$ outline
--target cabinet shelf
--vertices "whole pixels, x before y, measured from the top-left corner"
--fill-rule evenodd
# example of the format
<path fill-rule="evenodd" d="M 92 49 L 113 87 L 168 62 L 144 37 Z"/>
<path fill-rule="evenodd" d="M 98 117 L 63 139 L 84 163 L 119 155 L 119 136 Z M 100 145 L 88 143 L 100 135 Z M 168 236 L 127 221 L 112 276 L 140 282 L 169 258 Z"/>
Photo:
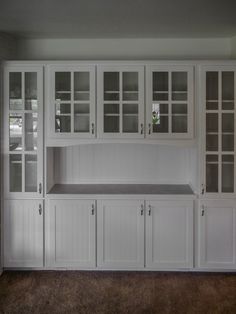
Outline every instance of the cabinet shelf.
<path fill-rule="evenodd" d="M 108 114 L 104 114 L 104 116 L 120 116 L 119 112 L 118 114 L 114 113 L 106 113 Z"/>
<path fill-rule="evenodd" d="M 88 116 L 91 114 L 89 113 L 74 113 L 75 116 Z"/>

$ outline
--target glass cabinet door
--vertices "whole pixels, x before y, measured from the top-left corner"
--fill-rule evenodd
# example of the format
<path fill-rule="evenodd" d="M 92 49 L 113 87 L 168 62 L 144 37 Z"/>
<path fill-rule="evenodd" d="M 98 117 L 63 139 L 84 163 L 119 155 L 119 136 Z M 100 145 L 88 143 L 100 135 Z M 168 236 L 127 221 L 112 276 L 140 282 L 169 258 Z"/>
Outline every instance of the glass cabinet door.
<path fill-rule="evenodd" d="M 193 71 L 192 67 L 151 66 L 147 66 L 147 105 L 146 109 L 147 123 L 147 136 L 157 138 L 188 138 L 192 137 L 193 129 Z"/>
<path fill-rule="evenodd" d="M 65 138 L 74 138 L 85 137 L 83 138 L 95 137 L 95 67 L 91 66 L 76 66 L 74 67 L 58 66 L 56 67 L 51 67 L 52 89 L 54 91 L 51 98 L 52 104 L 48 118 L 48 122 L 50 133 L 50 137 Z M 52 124 L 52 117 L 54 117 L 54 121 Z"/>
<path fill-rule="evenodd" d="M 30 196 L 38 196 L 42 191 L 42 148 L 42 104 L 42 69 L 37 67 L 35 68 L 5 68 L 5 82 L 7 82 L 4 96 L 5 106 L 6 126 L 8 130 L 8 136 L 5 142 L 5 151 L 8 157 L 8 165 L 4 166 L 7 185 L 5 193 L 15 193 L 19 196 L 23 194 L 25 198 L 28 192 Z M 41 134 L 39 135 L 39 129 Z"/>
<path fill-rule="evenodd" d="M 144 137 L 143 121 L 144 101 L 143 87 L 144 81 L 144 71 L 143 67 L 111 67 L 100 67 L 98 79 L 98 109 L 99 107 L 98 118 L 100 123 L 99 132 L 102 137 L 125 137 L 130 138 L 137 137 Z"/>
<path fill-rule="evenodd" d="M 235 79 L 235 72 L 227 69 L 217 70 L 213 69 L 205 72 L 205 99 L 204 103 L 205 121 L 205 137 L 203 149 L 205 153 L 205 187 L 202 189 L 209 193 L 235 193 L 235 168 L 234 164 L 235 158 Z"/>

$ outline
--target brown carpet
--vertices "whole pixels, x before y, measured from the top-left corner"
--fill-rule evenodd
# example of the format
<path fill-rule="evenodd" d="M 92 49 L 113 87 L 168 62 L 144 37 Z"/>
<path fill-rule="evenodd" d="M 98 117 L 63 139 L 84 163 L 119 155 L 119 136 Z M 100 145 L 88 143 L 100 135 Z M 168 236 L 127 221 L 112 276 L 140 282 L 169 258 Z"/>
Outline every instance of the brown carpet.
<path fill-rule="evenodd" d="M 145 272 L 95 272 L 69 271 L 11 272 L 7 271 L 0 278 L 0 313 L 15 313 L 20 314 L 31 313 L 50 314 L 54 313 L 104 314 L 111 314 L 128 313 L 132 314 L 177 313 L 210 313 L 214 314 L 219 313 L 236 313 L 236 274 L 221 274 Z"/>

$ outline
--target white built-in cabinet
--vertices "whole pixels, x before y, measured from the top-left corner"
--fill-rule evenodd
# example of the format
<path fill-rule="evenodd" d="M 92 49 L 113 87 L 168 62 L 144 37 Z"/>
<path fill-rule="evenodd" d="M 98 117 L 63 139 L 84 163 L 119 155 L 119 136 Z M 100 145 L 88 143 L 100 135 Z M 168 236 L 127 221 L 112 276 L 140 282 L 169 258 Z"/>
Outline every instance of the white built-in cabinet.
<path fill-rule="evenodd" d="M 3 222 L 4 230 L 4 267 L 43 267 L 44 249 L 43 243 L 44 239 L 43 227 L 44 221 L 44 215 L 43 200 L 7 200 L 3 202 L 4 208 L 4 224 Z"/>
<path fill-rule="evenodd" d="M 138 200 L 98 200 L 97 211 L 97 259 L 98 267 L 108 269 L 110 268 L 115 269 L 127 269 L 131 268 L 136 269 L 144 267 L 144 221 L 145 223 L 144 201 Z"/>
<path fill-rule="evenodd" d="M 43 189 L 43 66 L 29 66 L 9 66 L 4 69 L 4 161 L 4 198 L 38 198 L 42 197 Z"/>
<path fill-rule="evenodd" d="M 96 265 L 96 217 L 95 200 L 50 200 L 46 217 L 47 219 L 47 247 L 46 262 L 48 267 L 67 267 L 94 268 Z"/>
<path fill-rule="evenodd" d="M 193 93 L 194 75 L 193 66 L 153 65 L 148 65 L 146 68 L 146 134 L 147 138 L 152 138 L 159 139 L 163 138 L 168 139 L 183 138 L 192 138 L 194 129 L 193 116 L 194 118 L 194 91 Z"/>
<path fill-rule="evenodd" d="M 118 66 L 106 65 L 106 66 L 97 66 L 97 108 L 98 130 L 98 136 L 102 138 L 144 138 L 145 129 L 144 128 L 144 66 Z"/>
<path fill-rule="evenodd" d="M 47 103 L 46 107 L 47 117 L 47 136 L 50 138 L 65 140 L 65 139 L 86 138 L 94 138 L 96 134 L 95 97 L 96 86 L 95 85 L 95 66 L 91 65 L 52 65 L 47 67 Z"/>
<path fill-rule="evenodd" d="M 155 269 L 180 268 L 193 268 L 193 201 L 186 200 L 182 201 L 178 200 L 172 201 L 164 200 L 166 201 L 146 201 L 146 267 Z"/>
<path fill-rule="evenodd" d="M 199 224 L 199 255 L 198 253 L 199 261 L 199 265 L 201 268 L 214 269 L 236 269 L 236 200 L 227 200 L 205 200 L 200 202 L 199 215 L 198 214 Z"/>

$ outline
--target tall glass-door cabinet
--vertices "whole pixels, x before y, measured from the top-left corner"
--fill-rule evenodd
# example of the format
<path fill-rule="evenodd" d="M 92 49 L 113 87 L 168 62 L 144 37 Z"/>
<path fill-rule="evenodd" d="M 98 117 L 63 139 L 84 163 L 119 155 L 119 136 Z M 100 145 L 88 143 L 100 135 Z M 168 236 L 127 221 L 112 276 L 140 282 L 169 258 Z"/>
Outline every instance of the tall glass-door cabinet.
<path fill-rule="evenodd" d="M 98 112 L 98 136 L 105 138 L 144 138 L 144 66 L 111 66 L 98 66 L 97 92 L 98 100 L 97 106 Z"/>
<path fill-rule="evenodd" d="M 43 71 L 42 67 L 32 66 L 12 66 L 5 68 L 4 77 L 4 167 L 5 176 L 4 185 L 4 198 L 38 198 L 42 197 L 43 191 Z"/>
<path fill-rule="evenodd" d="M 83 138 L 93 138 L 96 136 L 95 109 L 95 92 L 96 88 L 95 83 L 95 66 L 83 65 L 78 66 L 78 65 L 71 66 L 63 65 L 52 65 L 48 67 L 48 72 L 47 72 L 49 80 L 47 85 L 48 87 L 49 102 L 46 109 L 47 110 L 48 128 L 47 133 L 50 138 L 64 139 Z"/>
<path fill-rule="evenodd" d="M 193 105 L 194 98 L 193 87 L 193 66 L 188 66 L 180 65 L 176 66 L 172 65 L 148 65 L 146 68 L 146 134 L 147 138 L 156 139 L 177 139 L 193 138 L 193 112 L 194 114 Z"/>
<path fill-rule="evenodd" d="M 204 67 L 202 74 L 202 103 L 203 109 L 202 120 L 203 124 L 201 129 L 202 131 L 202 163 L 203 167 L 202 176 L 202 185 L 201 190 L 202 194 L 212 195 L 210 196 L 219 195 L 226 197 L 235 194 L 235 154 L 236 142 L 235 135 L 236 121 L 235 116 L 236 112 L 235 99 L 236 86 L 235 75 L 235 68 L 224 66 L 220 67 Z"/>

